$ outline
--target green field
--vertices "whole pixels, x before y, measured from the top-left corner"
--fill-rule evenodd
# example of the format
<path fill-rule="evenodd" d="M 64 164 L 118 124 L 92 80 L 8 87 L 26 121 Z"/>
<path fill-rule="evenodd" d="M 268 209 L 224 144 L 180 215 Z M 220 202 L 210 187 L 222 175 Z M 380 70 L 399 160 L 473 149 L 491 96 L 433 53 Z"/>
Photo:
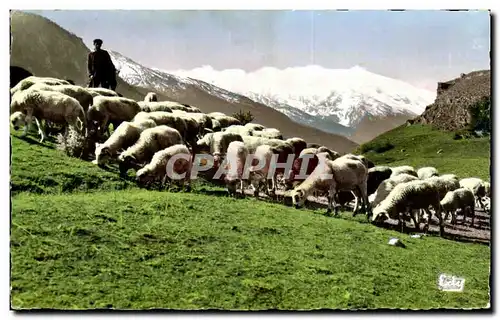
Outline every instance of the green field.
<path fill-rule="evenodd" d="M 476 177 L 489 181 L 490 177 L 490 138 L 488 137 L 470 139 L 454 140 L 454 133 L 437 130 L 425 125 L 413 125 L 408 127 L 402 126 L 396 128 L 359 147 L 356 153 L 360 153 L 364 149 L 371 150 L 363 154 L 377 164 L 386 164 L 391 166 L 404 165 L 409 165 L 417 168 L 425 166 L 435 166 L 441 174 L 450 173 L 456 174 L 459 178 Z M 379 153 L 374 150 L 384 150 L 384 148 L 393 146 L 390 150 Z"/>
<path fill-rule="evenodd" d="M 226 197 L 223 189 L 196 184 L 191 193 L 178 193 L 151 191 L 136 188 L 132 182 L 120 179 L 116 172 L 103 170 L 89 163 L 67 157 L 61 151 L 17 138 L 18 133 L 13 133 L 11 181 L 13 193 L 11 223 L 11 304 L 13 309 L 30 308 L 80 309 L 105 308 L 146 309 L 150 308 L 250 310 L 273 309 L 325 309 L 394 308 L 417 309 L 442 308 L 487 308 L 489 304 L 490 248 L 486 245 L 456 242 L 433 236 L 416 239 L 404 234 L 370 225 L 362 215 L 352 218 L 350 213 L 342 213 L 340 218 L 326 217 L 323 210 L 300 210 L 251 198 L 235 199 Z M 437 289 L 437 278 L 442 273 L 465 277 L 464 292 L 443 292 Z M 406 249 L 387 245 L 391 237 L 398 237 L 407 245 Z"/>

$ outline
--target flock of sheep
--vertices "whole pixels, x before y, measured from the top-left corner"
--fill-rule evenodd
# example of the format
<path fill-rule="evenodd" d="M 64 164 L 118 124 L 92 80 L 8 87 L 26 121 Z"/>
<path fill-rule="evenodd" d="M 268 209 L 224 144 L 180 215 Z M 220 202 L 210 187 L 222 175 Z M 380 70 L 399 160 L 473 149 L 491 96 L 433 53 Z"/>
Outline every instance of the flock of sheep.
<path fill-rule="evenodd" d="M 302 207 L 309 195 L 328 196 L 328 212 L 338 213 L 338 207 L 355 200 L 354 214 L 359 213 L 359 202 L 372 223 L 377 224 L 389 218 L 397 220 L 401 226 L 411 219 L 418 230 L 424 221 L 424 230 L 428 231 L 431 215 L 437 216 L 441 236 L 444 231 L 444 221 L 451 214 L 452 223 L 456 223 L 457 214 L 463 214 L 463 223 L 469 215 L 473 226 L 476 201 L 485 211 L 489 211 L 490 183 L 477 178 L 458 179 L 454 174 L 439 175 L 434 167 L 424 167 L 417 170 L 409 166 L 390 167 L 376 166 L 363 156 L 339 153 L 317 144 L 310 144 L 298 137 L 284 139 L 279 130 L 252 123 L 243 124 L 237 119 L 219 112 L 204 114 L 196 107 L 169 101 L 158 101 L 155 93 L 148 93 L 142 102 L 123 97 L 111 90 L 100 88 L 86 88 L 72 84 L 65 80 L 32 76 L 21 81 L 11 89 L 11 123 L 16 131 L 24 125 L 24 136 L 34 118 L 42 142 L 46 138 L 46 125 L 62 125 L 65 129 L 65 137 L 73 129 L 95 148 L 93 163 L 99 166 L 114 162 L 118 163 L 120 174 L 125 175 L 130 168 L 135 170 L 137 183 L 143 187 L 156 183 L 163 185 L 174 182 L 189 188 L 194 171 L 218 172 L 230 195 L 243 194 L 249 186 L 257 198 L 262 187 L 268 196 L 275 198 L 277 189 L 284 189 L 286 197 L 291 199 L 294 207 Z M 110 135 L 109 124 L 113 124 L 114 131 Z M 208 179 L 218 179 L 217 175 L 210 175 Z M 172 171 L 178 178 L 172 179 Z"/>

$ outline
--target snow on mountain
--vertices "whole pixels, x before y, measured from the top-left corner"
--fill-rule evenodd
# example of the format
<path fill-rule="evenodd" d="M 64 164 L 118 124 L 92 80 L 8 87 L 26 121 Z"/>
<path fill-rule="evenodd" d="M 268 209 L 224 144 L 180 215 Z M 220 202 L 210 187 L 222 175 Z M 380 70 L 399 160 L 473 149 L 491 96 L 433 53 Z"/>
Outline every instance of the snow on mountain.
<path fill-rule="evenodd" d="M 268 106 L 284 114 L 294 121 L 306 125 L 328 132 L 350 136 L 355 132 L 356 126 L 365 118 L 382 118 L 393 115 L 407 115 L 409 119 L 419 115 L 435 100 L 435 93 L 414 87 L 404 82 L 375 74 L 358 67 L 347 69 L 328 69 L 318 66 L 297 67 L 280 70 L 269 66 L 251 73 L 236 69 L 218 71 L 208 66 L 191 70 L 165 71 L 155 68 L 148 68 L 114 51 L 110 51 L 110 55 L 122 78 L 130 84 L 153 89 L 162 92 L 174 92 L 184 90 L 189 86 L 193 86 L 231 103 L 240 102 L 248 98 Z"/>
<path fill-rule="evenodd" d="M 382 117 L 393 115 L 407 115 L 411 117 L 419 115 L 424 111 L 426 106 L 434 101 L 436 93 L 415 87 L 405 82 L 372 73 L 358 66 L 348 69 L 328 69 L 314 65 L 303 67 L 297 67 L 281 70 L 271 67 L 266 67 L 250 73 L 236 69 L 218 71 L 209 66 L 205 66 L 191 70 L 167 71 L 172 74 L 199 79 L 233 92 L 247 96 L 253 100 L 263 103 L 289 115 L 297 121 L 304 123 L 305 119 L 297 119 L 305 114 L 315 117 L 318 121 L 327 119 L 353 129 L 365 116 Z M 304 113 L 291 116 L 291 108 L 296 108 Z"/>
<path fill-rule="evenodd" d="M 213 95 L 230 102 L 236 102 L 243 98 L 239 95 L 217 87 L 196 79 L 195 79 L 173 75 L 156 68 L 150 68 L 143 66 L 127 57 L 115 51 L 109 51 L 112 60 L 117 70 L 119 70 L 119 75 L 123 80 L 132 85 L 153 89 L 162 92 L 167 88 L 171 91 L 184 90 L 190 85 L 194 85 L 208 92 Z"/>

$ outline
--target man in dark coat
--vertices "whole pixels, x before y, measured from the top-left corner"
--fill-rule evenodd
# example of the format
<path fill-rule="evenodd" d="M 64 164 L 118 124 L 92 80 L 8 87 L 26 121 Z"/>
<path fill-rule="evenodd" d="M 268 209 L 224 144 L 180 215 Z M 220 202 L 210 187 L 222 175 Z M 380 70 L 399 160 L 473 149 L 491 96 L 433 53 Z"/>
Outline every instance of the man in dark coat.
<path fill-rule="evenodd" d="M 95 50 L 89 53 L 88 58 L 88 71 L 90 79 L 89 87 L 98 87 L 100 86 L 104 88 L 115 90 L 116 86 L 116 69 L 113 63 L 109 54 L 106 50 L 102 50 L 101 48 L 103 41 L 100 39 L 96 39 L 93 41 Z"/>

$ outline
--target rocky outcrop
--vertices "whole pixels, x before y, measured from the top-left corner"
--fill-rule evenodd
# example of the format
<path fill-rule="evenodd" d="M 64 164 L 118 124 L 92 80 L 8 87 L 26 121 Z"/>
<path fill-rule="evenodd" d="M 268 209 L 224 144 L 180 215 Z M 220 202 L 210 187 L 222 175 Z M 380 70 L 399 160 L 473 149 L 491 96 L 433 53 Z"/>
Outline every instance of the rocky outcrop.
<path fill-rule="evenodd" d="M 481 70 L 462 75 L 458 78 L 445 82 L 438 82 L 437 98 L 434 103 L 426 107 L 426 110 L 418 117 L 410 121 L 407 121 L 407 125 L 411 125 L 412 123 L 429 124 L 439 129 L 452 131 L 464 129 L 468 127 L 471 121 L 471 114 L 469 108 L 483 99 L 491 96 L 491 74 L 490 70 Z"/>

